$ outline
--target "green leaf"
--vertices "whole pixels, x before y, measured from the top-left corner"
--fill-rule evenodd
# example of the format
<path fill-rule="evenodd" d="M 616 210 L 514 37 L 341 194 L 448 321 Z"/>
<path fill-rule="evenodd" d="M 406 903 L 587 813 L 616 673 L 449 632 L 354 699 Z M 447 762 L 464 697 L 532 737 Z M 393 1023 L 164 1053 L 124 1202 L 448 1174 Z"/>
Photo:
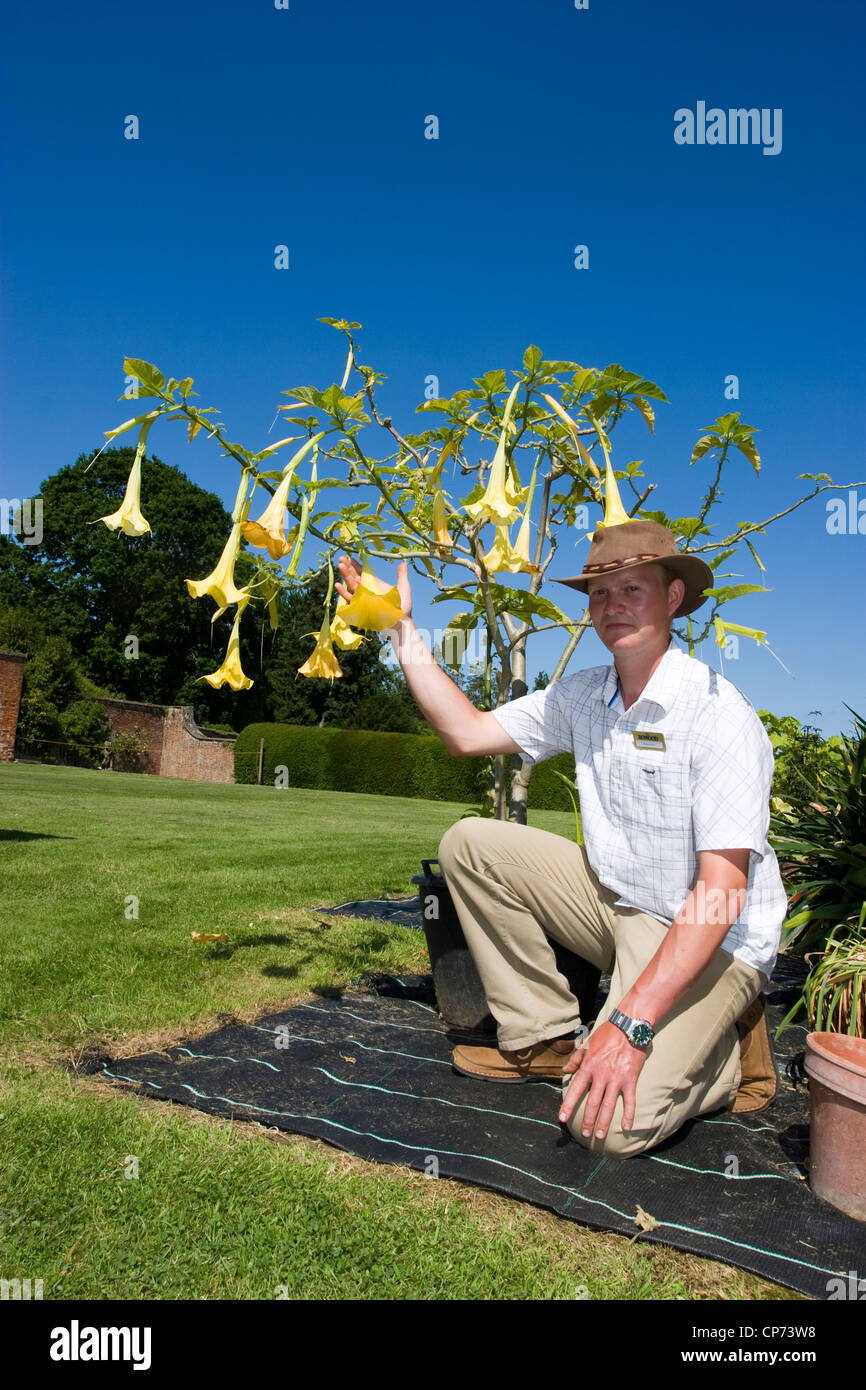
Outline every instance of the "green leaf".
<path fill-rule="evenodd" d="M 711 594 L 714 602 L 719 605 L 748 594 L 771 591 L 765 586 L 745 584 L 712 589 Z"/>
<path fill-rule="evenodd" d="M 719 446 L 721 442 L 717 436 L 712 434 L 706 434 L 699 439 L 694 447 L 690 460 L 690 465 L 692 465 L 712 449 Z"/>
<path fill-rule="evenodd" d="M 726 414 L 717 418 L 714 423 L 717 430 L 722 436 L 730 436 L 734 429 L 739 423 L 740 417 L 739 412 Z"/>
<path fill-rule="evenodd" d="M 452 586 L 434 597 L 431 601 L 432 604 L 459 599 L 474 604 L 475 600 L 475 595 L 464 586 Z"/>
<path fill-rule="evenodd" d="M 756 563 L 761 571 L 765 571 L 765 567 L 751 542 L 745 537 L 745 542 L 751 553 Z"/>
<path fill-rule="evenodd" d="M 105 432 L 107 439 L 112 439 L 131 428 L 148 420 L 154 419 L 162 412 L 158 409 L 125 421 L 122 425 Z"/>
<path fill-rule="evenodd" d="M 543 353 L 537 346 L 531 345 L 525 352 L 523 356 L 523 364 L 529 374 L 534 374 L 543 360 Z"/>
<path fill-rule="evenodd" d="M 324 409 L 324 397 L 322 392 L 313 386 L 307 387 L 299 387 L 292 390 L 281 391 L 281 393 L 318 408 Z"/>
<path fill-rule="evenodd" d="M 736 547 L 734 547 L 723 551 L 715 557 L 708 559 L 710 567 L 715 570 L 726 560 L 736 553 Z"/>
<path fill-rule="evenodd" d="M 571 387 L 574 393 L 574 399 L 577 400 L 585 393 L 594 382 L 599 374 L 597 369 L 593 368 L 585 369 L 579 367 L 571 379 Z"/>
<path fill-rule="evenodd" d="M 761 460 L 753 442 L 750 440 L 744 440 L 736 443 L 738 450 L 749 460 L 757 475 L 760 471 L 761 465 Z"/>
<path fill-rule="evenodd" d="M 515 589 L 497 584 L 491 584 L 490 589 L 492 600 L 497 611 L 510 613 L 530 623 L 533 617 L 537 616 L 565 626 L 572 632 L 576 627 L 575 620 L 562 612 L 553 602 L 539 595 L 534 595 L 528 591 Z"/>
<path fill-rule="evenodd" d="M 655 417 L 654 412 L 648 400 L 642 397 L 636 397 L 634 401 L 635 406 L 644 419 L 651 433 L 654 433 L 654 423 Z"/>
<path fill-rule="evenodd" d="M 138 379 L 144 389 L 140 394 L 149 395 L 157 395 L 163 390 L 165 383 L 164 375 L 153 365 L 140 359 L 130 358 L 124 358 L 124 369 L 126 373 Z"/>
<path fill-rule="evenodd" d="M 495 369 L 488 372 L 481 378 L 473 378 L 477 385 L 483 390 L 485 394 L 493 395 L 506 390 L 506 374 L 504 369 Z"/>
<path fill-rule="evenodd" d="M 653 520 L 669 529 L 671 525 L 671 520 L 663 510 L 645 510 L 640 513 L 643 518 Z"/>
<path fill-rule="evenodd" d="M 458 613 L 449 618 L 447 630 L 464 631 L 473 630 L 477 625 L 481 614 L 477 612 Z"/>
<path fill-rule="evenodd" d="M 674 534 L 690 539 L 699 534 L 710 534 L 709 528 L 702 524 L 699 518 L 693 517 L 684 517 L 673 520 L 670 527 Z"/>

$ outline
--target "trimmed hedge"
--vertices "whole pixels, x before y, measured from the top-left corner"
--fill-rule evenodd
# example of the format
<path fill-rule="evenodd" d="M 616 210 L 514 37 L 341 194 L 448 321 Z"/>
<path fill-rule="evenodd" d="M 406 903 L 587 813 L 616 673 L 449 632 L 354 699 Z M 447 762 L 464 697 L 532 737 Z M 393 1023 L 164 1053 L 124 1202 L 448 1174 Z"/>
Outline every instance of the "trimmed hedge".
<path fill-rule="evenodd" d="M 234 750 L 235 783 L 257 783 L 260 740 L 264 740 L 261 783 L 274 785 L 278 766 L 288 769 L 288 786 L 325 790 L 347 791 L 476 804 L 480 802 L 485 759 L 478 757 L 452 757 L 437 736 L 264 723 L 248 725 L 237 737 Z M 528 802 L 529 808 L 568 811 L 573 810 L 566 787 L 551 773 L 556 769 L 574 777 L 574 758 L 563 753 L 535 767 L 529 785 Z"/>

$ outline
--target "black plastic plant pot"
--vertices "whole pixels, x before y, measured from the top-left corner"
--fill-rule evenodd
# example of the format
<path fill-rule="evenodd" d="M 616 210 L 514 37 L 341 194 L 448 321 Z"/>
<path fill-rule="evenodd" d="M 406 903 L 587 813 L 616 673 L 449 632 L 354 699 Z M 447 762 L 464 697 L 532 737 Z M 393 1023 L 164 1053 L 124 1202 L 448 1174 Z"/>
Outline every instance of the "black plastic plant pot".
<path fill-rule="evenodd" d="M 482 983 L 467 944 L 449 889 L 441 872 L 433 872 L 430 866 L 439 862 L 435 859 L 423 859 L 423 873 L 413 876 L 412 882 L 418 885 L 422 922 L 426 938 L 438 1007 L 447 1025 L 469 1031 L 495 1034 L 496 1024 L 489 1012 Z M 586 1023 L 593 1021 L 596 1014 L 596 998 L 600 977 L 599 970 L 557 942 L 551 941 L 558 969 L 566 978 L 572 991 L 578 997 L 581 1020 Z"/>

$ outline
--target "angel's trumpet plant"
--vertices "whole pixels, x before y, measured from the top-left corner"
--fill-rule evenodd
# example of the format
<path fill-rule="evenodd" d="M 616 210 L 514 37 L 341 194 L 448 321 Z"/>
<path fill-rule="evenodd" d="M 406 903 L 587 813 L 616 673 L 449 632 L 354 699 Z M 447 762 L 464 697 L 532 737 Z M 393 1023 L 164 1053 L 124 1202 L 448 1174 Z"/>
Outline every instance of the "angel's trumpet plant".
<path fill-rule="evenodd" d="M 286 504 L 295 469 L 312 447 L 318 450 L 318 442 L 323 436 L 323 431 L 309 440 L 301 447 L 286 466 L 283 477 L 266 508 L 257 521 L 243 521 L 242 526 L 243 537 L 257 548 L 267 550 L 273 560 L 279 560 L 291 552 L 294 547 L 287 540 L 285 534 Z"/>
<path fill-rule="evenodd" d="M 622 502 L 613 469 L 609 459 L 606 462 L 605 485 L 605 509 L 604 520 L 599 523 L 598 529 L 634 522 L 640 518 L 631 518 L 626 511 Z"/>
<path fill-rule="evenodd" d="M 362 557 L 362 574 L 349 602 L 342 610 L 342 622 L 355 629 L 378 631 L 385 631 L 393 627 L 403 616 L 399 591 L 396 586 L 390 586 L 377 578 L 370 568 L 366 557 Z"/>
<path fill-rule="evenodd" d="M 720 647 L 725 647 L 728 633 L 749 637 L 755 640 L 757 644 L 768 644 L 766 631 L 762 631 L 738 624 L 722 620 L 716 616 L 714 620 L 715 635 L 717 643 Z"/>
<path fill-rule="evenodd" d="M 529 488 L 523 516 L 514 549 L 514 554 L 522 563 L 523 567 L 522 572 L 536 574 L 540 572 L 537 566 L 531 562 L 529 551 L 530 542 L 531 510 L 536 481 L 539 460 L 537 458 Z"/>
<path fill-rule="evenodd" d="M 121 528 L 124 533 L 131 536 L 141 536 L 151 531 L 151 527 L 140 511 L 141 469 L 144 447 L 141 441 L 128 478 L 123 502 L 116 512 L 99 518 L 111 530 Z"/>
<path fill-rule="evenodd" d="M 343 675 L 333 648 L 330 631 L 330 624 L 327 613 L 321 626 L 314 649 L 307 661 L 298 669 L 298 674 L 308 677 L 319 677 L 333 680 Z"/>
<path fill-rule="evenodd" d="M 311 678 L 326 678 L 332 680 L 343 676 L 332 643 L 329 611 L 334 581 L 333 570 L 329 557 L 329 581 L 324 608 L 324 616 L 314 649 L 307 661 L 298 670 L 298 674 Z M 316 633 L 309 633 L 311 637 Z"/>
<path fill-rule="evenodd" d="M 187 589 L 193 598 L 200 598 L 206 594 L 213 598 L 218 607 L 212 621 L 222 613 L 229 605 L 242 603 L 249 595 L 248 587 L 239 590 L 234 581 L 234 568 L 241 542 L 241 522 L 236 522 L 233 526 L 219 561 L 211 574 L 201 581 L 186 580 Z"/>
<path fill-rule="evenodd" d="M 342 596 L 338 596 L 335 615 L 330 625 L 331 640 L 342 650 L 355 650 L 363 640 L 363 633 L 354 631 L 346 622 L 342 612 L 348 606 L 347 602 Z"/>
<path fill-rule="evenodd" d="M 243 599 L 238 606 L 230 636 L 224 661 L 217 671 L 203 677 L 211 686 L 217 689 L 226 684 L 235 692 L 250 688 L 253 684 L 252 680 L 245 675 L 241 667 L 239 637 L 240 622 L 247 600 Z"/>
<path fill-rule="evenodd" d="M 506 571 L 513 573 L 537 573 L 536 567 L 529 562 L 528 558 L 522 558 L 510 544 L 508 526 L 498 524 L 495 529 L 495 539 L 490 549 L 482 558 L 485 567 L 490 574 Z"/>
<path fill-rule="evenodd" d="M 506 452 L 506 444 L 509 434 L 510 419 L 517 391 L 522 383 L 518 382 L 512 390 L 505 407 L 501 433 L 485 492 L 476 502 L 465 504 L 464 509 L 474 521 L 480 520 L 489 521 L 498 526 L 511 524 L 519 514 L 519 507 L 525 493 L 512 480 Z"/>
<path fill-rule="evenodd" d="M 445 500 L 441 489 L 437 488 L 434 495 L 432 521 L 434 542 L 438 549 L 450 549 L 453 543 L 447 527 L 447 516 Z"/>

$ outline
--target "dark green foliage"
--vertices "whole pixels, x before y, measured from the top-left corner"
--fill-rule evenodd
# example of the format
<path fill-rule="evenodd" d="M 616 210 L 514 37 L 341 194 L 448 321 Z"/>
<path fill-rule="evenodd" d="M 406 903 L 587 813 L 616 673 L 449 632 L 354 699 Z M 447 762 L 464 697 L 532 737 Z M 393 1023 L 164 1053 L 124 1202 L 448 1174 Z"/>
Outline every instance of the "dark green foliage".
<path fill-rule="evenodd" d="M 95 701 L 100 691 L 82 671 L 65 636 L 48 633 L 35 615 L 21 608 L 2 608 L 0 612 L 0 649 L 21 651 L 28 659 L 25 667 L 18 727 L 19 737 L 24 741 L 69 743 L 82 761 L 91 762 L 94 755 L 91 744 L 104 741 L 105 733 L 98 732 L 106 726 L 101 706 Z"/>
<path fill-rule="evenodd" d="M 239 782 L 256 782 L 259 740 L 265 738 L 262 782 L 273 786 L 279 766 L 287 767 L 289 786 L 389 795 L 416 796 L 431 800 L 466 801 L 474 797 L 472 779 L 478 759 L 452 758 L 437 737 L 385 732 L 263 724 L 249 726 L 242 731 L 235 746 L 235 779 Z"/>
<path fill-rule="evenodd" d="M 288 786 L 472 803 L 478 799 L 478 778 L 484 767 L 484 758 L 454 758 L 436 736 L 339 729 L 324 729 L 278 724 L 255 724 L 243 729 L 235 745 L 235 782 L 256 783 L 260 740 L 264 739 L 262 784 L 274 785 L 278 767 L 288 768 Z M 557 766 L 573 778 L 575 762 L 567 755 L 560 755 L 535 769 L 529 788 L 529 806 L 535 809 L 571 810 L 568 792 L 552 773 Z"/>
<path fill-rule="evenodd" d="M 139 727 L 135 725 L 133 729 L 117 734 L 112 742 L 111 753 L 111 766 L 114 771 L 136 773 L 140 772 L 143 768 L 146 749 L 146 742 Z"/>
<path fill-rule="evenodd" d="M 866 723 L 860 715 L 854 714 L 854 732 L 840 739 L 840 756 L 828 760 L 815 774 L 809 790 L 773 798 L 770 840 L 777 854 L 793 911 L 786 924 L 785 949 L 798 954 L 824 949 L 831 931 L 840 924 L 857 922 L 866 896 Z"/>
<path fill-rule="evenodd" d="M 818 774 L 834 765 L 841 768 L 841 739 L 836 736 L 824 741 L 817 726 L 809 724 L 802 725 L 793 715 L 779 717 L 766 710 L 760 710 L 759 716 L 767 732 L 774 750 L 775 764 L 773 784 L 774 794 L 784 797 L 791 793 L 811 792 Z"/>
<path fill-rule="evenodd" d="M 97 518 L 115 511 L 122 499 L 134 455 L 133 448 L 107 449 L 86 472 L 89 456 L 83 455 L 42 483 L 44 537 L 40 546 L 24 547 L 0 537 L 0 578 L 6 603 L 35 614 L 47 633 L 64 635 L 81 668 L 106 692 L 132 700 L 161 704 L 192 703 L 198 722 L 230 722 L 235 728 L 266 713 L 264 682 L 258 677 L 262 626 L 249 616 L 241 631 L 243 669 L 257 682 L 249 692 L 215 691 L 199 678 L 221 665 L 231 625 L 231 614 L 211 625 L 214 607 L 210 599 L 193 600 L 186 591 L 185 579 L 201 579 L 214 568 L 230 531 L 231 520 L 219 498 L 190 482 L 182 473 L 151 456 L 143 464 L 142 509 L 153 532 L 137 539 L 107 529 Z M 242 552 L 235 573 L 242 584 L 252 571 L 252 557 Z M 126 656 L 126 638 L 138 637 L 138 658 Z"/>
<path fill-rule="evenodd" d="M 80 762 L 95 766 L 101 763 L 104 744 L 109 734 L 109 724 L 102 704 L 92 699 L 75 700 L 61 713 L 59 722 L 62 738 L 75 752 Z"/>

